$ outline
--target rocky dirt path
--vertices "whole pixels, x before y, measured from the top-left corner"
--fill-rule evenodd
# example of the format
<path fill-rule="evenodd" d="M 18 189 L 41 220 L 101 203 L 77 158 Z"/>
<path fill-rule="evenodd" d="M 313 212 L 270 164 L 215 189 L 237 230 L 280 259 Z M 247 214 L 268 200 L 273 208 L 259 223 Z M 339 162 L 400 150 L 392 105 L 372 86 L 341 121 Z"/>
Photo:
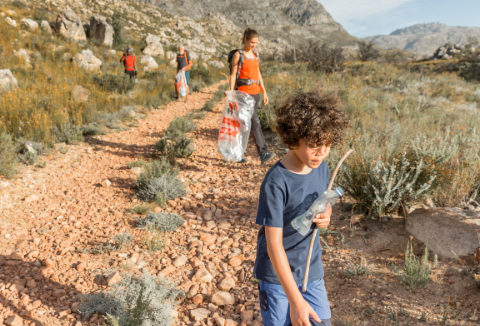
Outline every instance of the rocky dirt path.
<path fill-rule="evenodd" d="M 136 229 L 131 208 L 138 204 L 132 184 L 136 175 L 126 168 L 127 163 L 151 152 L 152 145 L 160 138 L 168 125 L 175 117 L 200 109 L 206 100 L 211 98 L 217 87 L 213 86 L 191 96 L 189 104 L 172 103 L 164 110 L 150 112 L 146 119 L 138 120 L 138 127 L 125 131 L 97 137 L 77 146 L 69 146 L 66 154 L 57 153 L 50 155 L 46 168 L 35 171 L 26 166 L 16 179 L 1 183 L 0 196 L 0 326 L 3 320 L 10 325 L 99 325 L 104 319 L 95 315 L 86 321 L 77 311 L 79 295 L 97 292 L 107 287 L 104 275 L 148 272 L 169 278 L 187 293 L 187 297 L 178 307 L 175 325 L 262 326 L 259 310 L 257 285 L 251 274 L 254 262 L 257 230 L 255 220 L 259 188 L 264 175 L 271 165 L 261 166 L 252 142 L 247 149 L 248 165 L 226 163 L 217 152 L 216 145 L 221 108 L 220 104 L 202 120 L 196 120 L 197 128 L 189 134 L 195 140 L 196 150 L 190 158 L 178 161 L 182 171 L 180 176 L 189 190 L 187 196 L 169 202 L 167 211 L 179 213 L 186 221 L 185 225 L 167 235 L 163 251 L 149 252 L 143 241 L 144 231 Z M 391 325 L 393 311 L 399 319 L 397 325 L 411 324 L 435 325 L 448 302 L 455 313 L 462 308 L 463 314 L 452 324 L 471 325 L 475 324 L 475 296 L 470 284 L 458 271 L 458 263 L 442 261 L 438 280 L 429 283 L 424 291 L 414 293 L 407 291 L 395 275 L 395 265 L 401 263 L 403 252 L 409 237 L 402 224 L 369 222 L 353 227 L 338 217 L 347 214 L 336 207 L 330 233 L 323 236 L 325 277 L 336 325 Z M 94 255 L 91 249 L 112 242 L 112 237 L 127 231 L 136 239 L 128 249 Z M 370 275 L 347 276 L 350 268 L 359 264 L 373 264 Z M 272 135 L 266 135 L 271 148 L 281 154 Z M 112 183 L 108 188 L 101 185 L 107 178 Z M 418 252 L 422 251 L 422 244 L 414 243 Z M 420 322 L 423 312 L 428 323 Z"/>

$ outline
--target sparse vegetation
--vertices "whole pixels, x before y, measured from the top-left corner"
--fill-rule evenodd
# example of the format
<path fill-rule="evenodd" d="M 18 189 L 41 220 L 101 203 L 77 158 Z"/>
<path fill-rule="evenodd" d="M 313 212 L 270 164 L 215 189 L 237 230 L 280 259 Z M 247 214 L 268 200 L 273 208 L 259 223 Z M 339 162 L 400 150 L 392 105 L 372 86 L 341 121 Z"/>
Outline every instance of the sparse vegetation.
<path fill-rule="evenodd" d="M 425 248 L 425 253 L 420 259 L 415 256 L 413 252 L 412 243 L 409 241 L 405 255 L 405 266 L 402 274 L 401 279 L 404 285 L 412 291 L 424 287 L 428 283 L 430 271 L 428 263 L 428 247 Z"/>
<path fill-rule="evenodd" d="M 380 56 L 379 50 L 375 48 L 374 44 L 369 42 L 360 42 L 359 45 L 357 52 L 357 56 L 360 61 L 364 62 L 368 61 L 372 61 L 376 59 Z"/>
<path fill-rule="evenodd" d="M 0 174 L 7 178 L 11 178 L 15 173 L 17 165 L 16 147 L 14 142 L 11 136 L 5 132 L 1 132 L 0 135 Z"/>
<path fill-rule="evenodd" d="M 352 264 L 347 268 L 345 272 L 346 276 L 351 278 L 354 277 L 364 277 L 368 276 L 371 272 L 374 265 L 372 264 L 369 265 L 366 260 L 366 259 L 362 257 L 361 262 L 358 264 Z"/>
<path fill-rule="evenodd" d="M 151 210 L 154 206 L 155 205 L 149 204 L 144 204 L 142 205 L 137 205 L 133 207 L 130 211 L 133 214 L 143 215 L 144 214 Z"/>
<path fill-rule="evenodd" d="M 172 323 L 172 309 L 174 309 L 175 299 L 182 294 L 180 290 L 175 290 L 172 284 L 165 280 L 145 273 L 139 276 L 132 276 L 128 274 L 123 274 L 121 281 L 116 284 L 112 288 L 97 294 L 84 295 L 80 295 L 81 303 L 79 310 L 82 315 L 89 318 L 95 313 L 107 316 L 108 320 L 115 325 L 123 326 L 144 325 L 148 323 L 152 325 L 165 326 L 170 326 Z"/>
<path fill-rule="evenodd" d="M 170 214 L 162 212 L 158 213 L 149 212 L 145 217 L 139 218 L 137 219 L 138 227 L 143 228 L 153 227 L 157 230 L 169 232 L 173 231 L 184 223 L 183 218 L 176 214 Z"/>

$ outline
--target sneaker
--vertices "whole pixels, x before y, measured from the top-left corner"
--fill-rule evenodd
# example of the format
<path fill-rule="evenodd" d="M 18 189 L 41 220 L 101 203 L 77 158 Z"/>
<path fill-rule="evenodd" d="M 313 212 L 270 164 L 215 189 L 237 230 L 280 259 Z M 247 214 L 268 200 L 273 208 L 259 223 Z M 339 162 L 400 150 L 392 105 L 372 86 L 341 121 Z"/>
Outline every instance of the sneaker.
<path fill-rule="evenodd" d="M 188 99 L 185 99 L 184 103 L 188 103 Z"/>
<path fill-rule="evenodd" d="M 265 152 L 261 154 L 261 164 L 264 164 L 271 160 L 275 157 L 275 153 Z"/>
<path fill-rule="evenodd" d="M 248 161 L 249 160 L 244 157 L 241 158 L 243 159 L 241 159 L 236 163 L 247 163 Z"/>

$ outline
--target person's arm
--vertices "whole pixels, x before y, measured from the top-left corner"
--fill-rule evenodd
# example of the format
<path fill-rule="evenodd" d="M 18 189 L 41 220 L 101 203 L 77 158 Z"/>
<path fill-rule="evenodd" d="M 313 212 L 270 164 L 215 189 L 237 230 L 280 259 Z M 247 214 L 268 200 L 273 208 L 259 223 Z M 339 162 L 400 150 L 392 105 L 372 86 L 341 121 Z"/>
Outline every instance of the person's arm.
<path fill-rule="evenodd" d="M 263 100 L 264 98 L 263 104 L 266 105 L 267 105 L 269 101 L 268 96 L 266 90 L 264 86 L 263 79 L 260 72 L 260 70 L 259 68 L 258 75 L 259 75 L 260 87 L 263 94 Z"/>
<path fill-rule="evenodd" d="M 321 320 L 313 309 L 304 299 L 298 288 L 291 271 L 283 244 L 283 228 L 265 226 L 265 234 L 267 242 L 267 249 L 268 255 L 271 261 L 276 274 L 282 286 L 290 304 L 290 315 L 293 326 L 311 326 L 309 319 L 310 315 L 316 322 L 321 322 Z"/>
<path fill-rule="evenodd" d="M 232 69 L 230 77 L 230 89 L 231 91 L 235 90 L 236 78 L 238 70 L 238 65 L 240 57 L 240 53 L 237 51 L 234 55 L 232 59 Z"/>
<path fill-rule="evenodd" d="M 124 54 L 120 60 L 120 63 L 123 63 L 125 57 Z"/>

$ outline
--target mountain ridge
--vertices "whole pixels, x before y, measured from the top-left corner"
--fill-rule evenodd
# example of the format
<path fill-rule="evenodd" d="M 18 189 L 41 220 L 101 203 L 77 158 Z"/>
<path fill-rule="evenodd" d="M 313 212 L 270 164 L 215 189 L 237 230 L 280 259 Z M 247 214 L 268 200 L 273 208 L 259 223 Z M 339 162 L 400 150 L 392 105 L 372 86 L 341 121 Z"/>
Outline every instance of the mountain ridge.
<path fill-rule="evenodd" d="M 454 44 L 462 44 L 467 43 L 469 37 L 476 37 L 480 40 L 480 27 L 473 27 L 451 26 L 437 22 L 432 23 L 418 24 L 395 30 L 388 35 L 379 35 L 363 38 L 365 40 L 386 49 L 393 48 L 397 48 L 404 50 L 426 55 L 432 55 L 438 47 L 447 43 Z"/>
<path fill-rule="evenodd" d="M 340 24 L 336 22 L 323 6 L 315 0 L 267 0 L 263 1 L 253 0 L 203 0 L 199 1 L 189 0 L 174 3 L 170 0 L 141 0 L 139 1 L 153 5 L 172 15 L 179 15 L 197 19 L 203 19 L 209 14 L 219 14 L 231 21 L 238 27 L 243 28 L 250 27 L 258 30 L 261 35 L 272 40 L 282 40 L 299 44 L 311 39 L 326 41 L 330 36 L 335 35 L 333 42 L 337 45 L 352 45 L 359 40 L 346 32 Z"/>

